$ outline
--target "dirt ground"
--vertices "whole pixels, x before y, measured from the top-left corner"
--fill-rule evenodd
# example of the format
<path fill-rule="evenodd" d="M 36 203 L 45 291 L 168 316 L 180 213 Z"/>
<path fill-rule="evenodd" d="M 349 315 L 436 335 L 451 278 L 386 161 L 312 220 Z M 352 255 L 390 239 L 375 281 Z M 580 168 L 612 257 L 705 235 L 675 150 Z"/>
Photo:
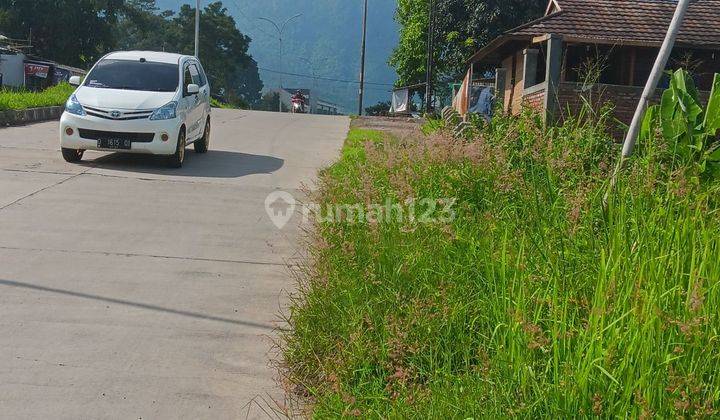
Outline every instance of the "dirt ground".
<path fill-rule="evenodd" d="M 420 119 L 404 117 L 368 117 L 364 116 L 354 119 L 352 123 L 353 127 L 371 129 L 389 132 L 399 137 L 404 137 L 421 134 L 420 130 L 424 120 Z"/>

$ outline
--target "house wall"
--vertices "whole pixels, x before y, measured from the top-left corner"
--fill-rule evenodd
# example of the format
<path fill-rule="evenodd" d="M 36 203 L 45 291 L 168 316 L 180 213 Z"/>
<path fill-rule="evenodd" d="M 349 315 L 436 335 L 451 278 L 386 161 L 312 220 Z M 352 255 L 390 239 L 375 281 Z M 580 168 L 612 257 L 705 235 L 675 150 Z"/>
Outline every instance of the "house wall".
<path fill-rule="evenodd" d="M 519 113 L 522 109 L 524 88 L 523 56 L 522 51 L 518 51 L 514 56 L 510 56 L 502 61 L 502 68 L 506 69 L 505 91 L 503 108 L 506 112 L 514 115 Z"/>
<path fill-rule="evenodd" d="M 560 108 L 561 117 L 569 113 L 570 110 L 577 110 L 581 108 L 584 102 L 583 98 L 592 104 L 594 109 L 598 110 L 610 102 L 614 107 L 614 115 L 620 121 L 626 124 L 630 123 L 643 92 L 643 88 L 629 86 L 611 85 L 599 85 L 586 91 L 582 91 L 582 85 L 577 83 L 565 82 L 560 85 L 558 92 L 558 97 Z M 661 90 L 652 97 L 651 102 L 659 102 Z"/>
<path fill-rule="evenodd" d="M 612 104 L 614 116 L 620 122 L 630 125 L 643 91 L 643 87 L 653 61 L 650 57 L 656 50 L 631 47 L 616 47 L 570 46 L 563 56 L 563 67 L 557 94 L 557 106 L 549 115 L 553 115 L 561 121 L 569 114 L 576 113 L 588 100 L 594 110 L 599 110 L 606 105 Z M 507 74 L 505 82 L 504 109 L 507 114 L 519 115 L 524 107 L 529 107 L 545 114 L 545 101 L 548 89 L 548 81 L 525 89 L 524 60 L 522 49 L 503 59 L 502 66 Z M 582 72 L 577 69 L 571 71 L 567 70 L 570 64 L 576 65 L 599 51 L 608 53 L 607 61 L 612 64 L 610 70 L 606 68 L 599 80 L 591 89 L 585 89 L 577 80 Z M 692 57 L 699 63 L 704 64 L 692 72 L 700 89 L 707 89 L 712 81 L 712 76 L 720 67 L 720 53 L 692 51 Z M 651 104 L 659 103 L 663 89 L 668 84 L 665 78 L 651 100 Z M 709 91 L 701 92 L 701 98 L 705 104 L 709 97 Z M 568 55 L 574 55 L 572 63 L 568 63 Z M 619 135 L 624 134 L 617 129 Z"/>
<path fill-rule="evenodd" d="M 544 99 L 546 94 L 547 88 L 547 84 L 543 83 L 535 87 L 525 90 L 523 98 L 523 105 L 539 112 L 544 112 Z"/>
<path fill-rule="evenodd" d="M 630 124 L 642 96 L 643 88 L 639 87 L 614 85 L 608 85 L 600 84 L 593 88 L 585 91 L 582 90 L 582 84 L 565 82 L 560 84 L 558 96 L 561 114 L 567 114 L 569 110 L 578 110 L 584 104 L 583 97 L 592 104 L 594 109 L 598 110 L 609 103 L 613 105 L 614 115 L 618 120 L 626 124 Z M 659 88 L 651 98 L 650 103 L 655 104 L 659 103 L 662 95 L 663 90 Z M 706 104 L 709 99 L 710 92 L 700 92 L 701 101 Z"/>
<path fill-rule="evenodd" d="M 24 62 L 25 56 L 20 53 L 16 54 L 0 54 L 0 72 L 3 75 L 2 80 L 2 85 L 18 88 L 23 86 L 25 81 L 24 72 Z"/>
<path fill-rule="evenodd" d="M 506 70 L 506 75 L 504 87 L 503 104 L 503 109 L 507 113 L 511 111 L 511 102 L 513 98 L 514 85 L 513 62 L 512 56 L 511 56 L 502 61 L 502 68 Z"/>
<path fill-rule="evenodd" d="M 512 113 L 516 114 L 520 113 L 522 109 L 523 99 L 523 95 L 525 88 L 523 65 L 524 58 L 521 51 L 515 55 L 516 63 L 514 78 L 515 82 L 513 90 L 512 109 Z"/>
<path fill-rule="evenodd" d="M 612 106 L 614 118 L 628 126 L 631 122 L 643 92 L 643 88 L 626 86 L 597 84 L 593 89 L 583 90 L 581 83 L 564 82 L 559 85 L 558 91 L 559 111 L 559 122 L 577 112 L 583 107 L 586 101 L 590 103 L 596 112 L 606 105 Z M 521 109 L 512 113 L 517 116 L 523 107 L 528 107 L 540 112 L 544 112 L 544 100 L 547 90 L 547 84 L 542 84 L 525 90 L 522 96 Z M 621 127 L 611 127 L 611 133 L 620 141 L 625 133 Z M 664 89 L 658 89 L 651 99 L 650 104 L 659 104 Z M 701 102 L 706 105 L 709 100 L 710 92 L 701 90 L 700 95 Z"/>

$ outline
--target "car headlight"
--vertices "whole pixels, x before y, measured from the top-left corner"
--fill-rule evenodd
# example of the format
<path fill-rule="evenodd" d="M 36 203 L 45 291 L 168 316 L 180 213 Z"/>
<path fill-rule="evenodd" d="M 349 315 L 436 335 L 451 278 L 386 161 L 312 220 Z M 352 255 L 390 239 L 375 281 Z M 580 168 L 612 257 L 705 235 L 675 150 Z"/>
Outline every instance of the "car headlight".
<path fill-rule="evenodd" d="M 75 94 L 73 94 L 66 103 L 65 107 L 65 111 L 72 114 L 82 116 L 87 115 L 82 106 L 77 99 Z"/>
<path fill-rule="evenodd" d="M 175 119 L 176 117 L 177 106 L 177 102 L 173 101 L 155 110 L 151 116 L 150 115 L 150 120 L 166 120 Z"/>

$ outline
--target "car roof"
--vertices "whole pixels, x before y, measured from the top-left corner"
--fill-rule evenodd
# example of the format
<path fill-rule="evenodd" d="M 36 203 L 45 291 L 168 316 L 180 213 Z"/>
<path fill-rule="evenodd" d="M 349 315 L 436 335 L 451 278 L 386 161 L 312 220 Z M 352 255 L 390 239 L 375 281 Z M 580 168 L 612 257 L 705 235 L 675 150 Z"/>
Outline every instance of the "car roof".
<path fill-rule="evenodd" d="M 143 58 L 150 62 L 155 62 L 173 64 L 178 64 L 184 58 L 190 58 L 194 59 L 194 57 L 190 56 L 172 53 L 149 51 L 120 51 L 108 54 L 103 58 L 107 59 L 124 60 L 135 61 Z"/>

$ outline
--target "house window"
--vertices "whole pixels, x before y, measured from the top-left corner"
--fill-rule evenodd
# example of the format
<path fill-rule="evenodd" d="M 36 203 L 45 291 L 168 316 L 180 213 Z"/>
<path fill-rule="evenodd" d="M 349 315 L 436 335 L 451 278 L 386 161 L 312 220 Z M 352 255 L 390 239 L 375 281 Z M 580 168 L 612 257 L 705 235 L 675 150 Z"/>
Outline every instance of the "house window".
<path fill-rule="evenodd" d="M 567 46 L 564 72 L 566 81 L 581 83 L 598 83 L 614 85 L 634 85 L 635 79 L 633 75 L 635 71 L 633 68 L 635 59 L 633 48 L 627 47 L 582 44 Z"/>
<path fill-rule="evenodd" d="M 682 68 L 688 70 L 693 77 L 697 88 L 702 91 L 711 91 L 714 79 L 714 75 L 720 72 L 720 52 L 716 52 L 711 50 L 701 50 L 675 49 L 668 63 L 669 70 L 676 70 Z"/>

